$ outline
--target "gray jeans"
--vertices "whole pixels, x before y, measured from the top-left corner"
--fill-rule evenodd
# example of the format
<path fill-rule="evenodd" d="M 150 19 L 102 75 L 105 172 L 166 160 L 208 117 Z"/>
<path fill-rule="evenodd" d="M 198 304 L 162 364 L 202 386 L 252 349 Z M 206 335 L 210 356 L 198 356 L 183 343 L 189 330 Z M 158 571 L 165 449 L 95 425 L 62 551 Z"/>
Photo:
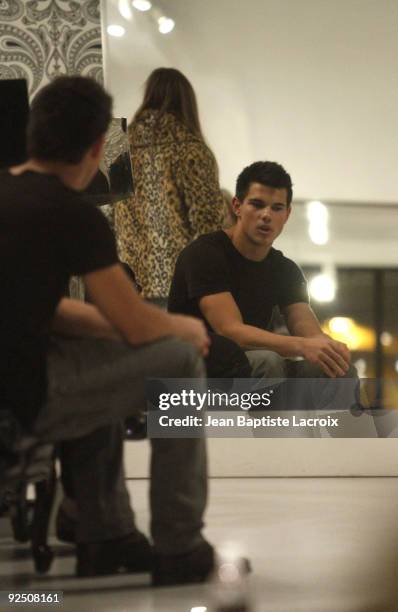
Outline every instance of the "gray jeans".
<path fill-rule="evenodd" d="M 123 431 L 122 420 L 146 406 L 145 383 L 147 377 L 180 378 L 202 378 L 205 385 L 205 374 L 203 362 L 195 348 L 187 343 L 171 338 L 136 348 L 122 342 L 94 339 L 53 338 L 48 355 L 48 398 L 37 419 L 35 432 L 41 439 L 55 442 L 68 440 L 68 456 L 79 513 L 77 540 L 81 542 L 105 540 L 124 536 L 135 531 L 134 517 L 125 483 L 123 465 Z M 183 439 L 152 439 L 150 499 L 151 511 L 151 532 L 155 549 L 162 554 L 177 554 L 189 551 L 203 540 L 201 533 L 207 494 L 207 478 L 205 440 L 201 438 Z"/>
<path fill-rule="evenodd" d="M 351 365 L 344 378 L 343 384 L 339 384 L 337 379 L 328 378 L 320 367 L 312 364 L 306 360 L 298 360 L 286 359 L 272 351 L 260 349 L 246 351 L 246 355 L 252 369 L 252 378 L 267 378 L 272 385 L 272 379 L 279 383 L 281 379 L 311 379 L 302 384 L 293 383 L 294 387 L 290 388 L 290 402 L 292 399 L 297 410 L 304 410 L 315 417 L 318 413 L 322 416 L 322 411 L 338 406 L 348 409 L 356 402 L 355 392 L 358 381 L 357 373 L 355 367 Z M 286 436 L 320 437 L 321 433 L 319 427 L 311 427 L 280 430 L 279 437 Z M 283 394 L 279 396 L 284 409 L 283 413 L 279 412 L 280 416 L 289 416 L 289 409 L 292 410 L 292 405 L 286 406 L 287 398 Z"/>
<path fill-rule="evenodd" d="M 272 351 L 262 349 L 246 350 L 246 354 L 252 369 L 252 378 L 328 378 L 319 366 L 312 364 L 306 360 L 297 360 L 287 359 Z M 357 373 L 355 367 L 351 365 L 344 378 L 357 378 Z"/>

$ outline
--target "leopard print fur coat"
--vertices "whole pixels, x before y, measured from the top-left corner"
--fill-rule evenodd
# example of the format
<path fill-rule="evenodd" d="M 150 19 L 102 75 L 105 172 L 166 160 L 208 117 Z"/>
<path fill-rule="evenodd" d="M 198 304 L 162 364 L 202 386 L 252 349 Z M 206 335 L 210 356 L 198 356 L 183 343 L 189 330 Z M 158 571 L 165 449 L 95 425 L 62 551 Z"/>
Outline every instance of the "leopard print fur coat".
<path fill-rule="evenodd" d="M 182 249 L 199 235 L 216 230 L 220 227 L 224 211 L 223 197 L 219 187 L 217 165 L 213 154 L 204 142 L 192 133 L 173 114 L 166 114 L 159 118 L 156 111 L 147 110 L 129 126 L 129 134 L 134 184 L 134 196 L 120 202 L 115 206 L 115 228 L 121 260 L 127 263 L 133 271 L 145 297 L 150 298 L 167 297 L 176 259 Z"/>

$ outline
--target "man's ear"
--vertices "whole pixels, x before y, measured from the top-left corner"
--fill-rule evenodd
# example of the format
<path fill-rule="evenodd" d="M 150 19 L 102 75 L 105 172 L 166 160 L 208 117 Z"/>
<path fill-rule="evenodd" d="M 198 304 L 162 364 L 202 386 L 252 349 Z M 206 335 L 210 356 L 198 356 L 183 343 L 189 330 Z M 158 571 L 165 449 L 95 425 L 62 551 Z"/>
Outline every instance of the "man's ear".
<path fill-rule="evenodd" d="M 285 223 L 286 223 L 289 218 L 291 211 L 291 203 L 287 208 L 287 215 Z"/>
<path fill-rule="evenodd" d="M 240 211 L 242 203 L 241 203 L 239 199 L 235 196 L 232 200 L 232 210 L 236 218 L 239 218 L 240 216 Z"/>
<path fill-rule="evenodd" d="M 105 143 L 105 134 L 103 134 L 95 141 L 91 147 L 91 154 L 92 158 L 100 160 L 101 159 L 103 155 L 103 151 Z"/>

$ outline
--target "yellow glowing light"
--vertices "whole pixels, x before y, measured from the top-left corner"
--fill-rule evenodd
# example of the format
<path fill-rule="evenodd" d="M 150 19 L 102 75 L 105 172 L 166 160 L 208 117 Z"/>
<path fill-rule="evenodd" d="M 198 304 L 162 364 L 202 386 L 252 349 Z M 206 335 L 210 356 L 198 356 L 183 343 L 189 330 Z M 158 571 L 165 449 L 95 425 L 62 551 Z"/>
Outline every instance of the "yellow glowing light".
<path fill-rule="evenodd" d="M 345 343 L 350 350 L 371 351 L 375 349 L 375 339 L 376 341 L 374 330 L 358 324 L 352 319 L 348 317 L 334 317 L 328 321 L 327 320 L 323 326 L 323 331 L 337 340 Z"/>
<path fill-rule="evenodd" d="M 332 332 L 338 334 L 348 334 L 352 329 L 355 325 L 354 321 L 350 318 L 346 317 L 333 317 L 329 322 L 329 327 Z"/>

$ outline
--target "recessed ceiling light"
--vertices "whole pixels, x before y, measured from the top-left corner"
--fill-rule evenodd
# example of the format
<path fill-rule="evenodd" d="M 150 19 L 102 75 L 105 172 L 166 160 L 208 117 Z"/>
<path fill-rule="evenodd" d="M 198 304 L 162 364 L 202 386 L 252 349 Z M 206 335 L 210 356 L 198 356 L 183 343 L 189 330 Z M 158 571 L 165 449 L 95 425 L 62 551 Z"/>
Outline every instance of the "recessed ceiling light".
<path fill-rule="evenodd" d="M 175 23 L 173 19 L 163 16 L 158 18 L 158 28 L 160 33 L 165 34 L 166 34 L 170 32 L 174 29 L 175 25 Z"/>
<path fill-rule="evenodd" d="M 125 33 L 125 29 L 124 27 L 119 25 L 114 24 L 108 26 L 107 29 L 108 34 L 114 37 L 122 37 Z"/>
<path fill-rule="evenodd" d="M 312 201 L 307 203 L 306 211 L 309 224 L 308 231 L 310 238 L 316 245 L 326 245 L 329 239 L 328 224 L 328 209 L 321 201 Z"/>
<path fill-rule="evenodd" d="M 152 3 L 148 0 L 133 0 L 132 2 L 132 6 L 136 9 L 143 12 L 150 10 L 152 6 Z"/>
<path fill-rule="evenodd" d="M 327 225 L 320 223 L 314 222 L 310 222 L 308 230 L 310 238 L 314 244 L 320 245 L 324 245 L 328 243 L 329 239 L 329 234 Z"/>
<path fill-rule="evenodd" d="M 309 221 L 312 221 L 314 218 L 320 221 L 327 222 L 328 218 L 328 210 L 326 206 L 322 202 L 318 201 L 311 201 L 307 203 L 307 217 Z"/>
<path fill-rule="evenodd" d="M 130 21 L 132 19 L 133 15 L 133 14 L 129 0 L 119 0 L 118 5 L 119 12 L 121 16 L 125 19 Z"/>

